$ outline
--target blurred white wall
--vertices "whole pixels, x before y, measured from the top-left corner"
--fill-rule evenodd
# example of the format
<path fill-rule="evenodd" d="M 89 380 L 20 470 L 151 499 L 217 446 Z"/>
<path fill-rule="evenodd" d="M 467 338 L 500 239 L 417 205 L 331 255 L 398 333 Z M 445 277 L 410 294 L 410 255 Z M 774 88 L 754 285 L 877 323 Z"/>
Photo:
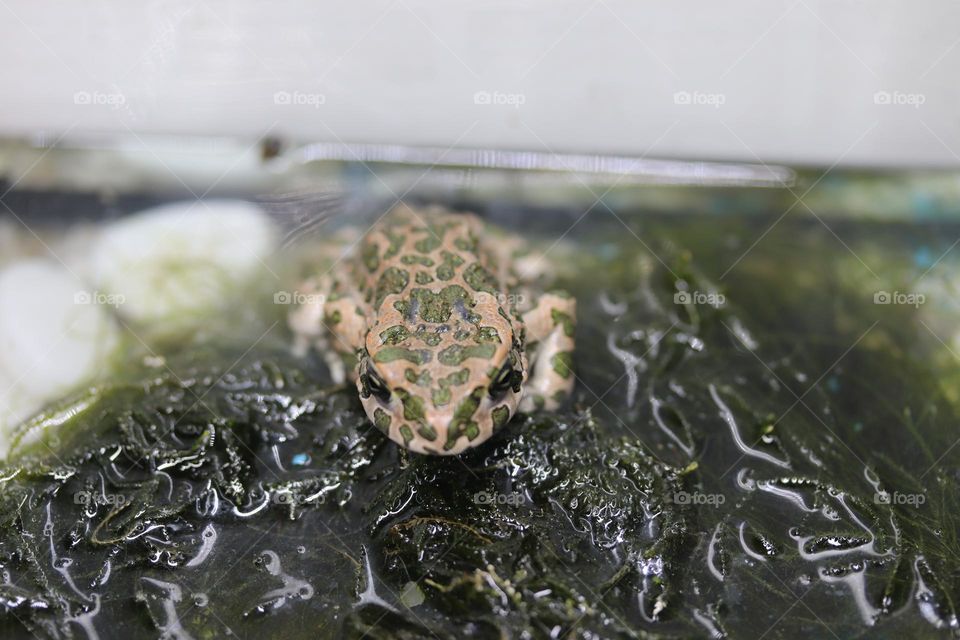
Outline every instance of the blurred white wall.
<path fill-rule="evenodd" d="M 0 12 L 0 134 L 163 133 L 240 136 L 252 141 L 269 132 L 303 141 L 362 142 L 597 153 L 810 164 L 960 166 L 960 3 L 951 0 L 903 1 L 740 0 L 733 2 L 677 2 L 520 0 L 464 3 L 435 0 L 392 0 L 335 3 L 243 0 L 47 3 L 30 0 L 2 0 Z"/>

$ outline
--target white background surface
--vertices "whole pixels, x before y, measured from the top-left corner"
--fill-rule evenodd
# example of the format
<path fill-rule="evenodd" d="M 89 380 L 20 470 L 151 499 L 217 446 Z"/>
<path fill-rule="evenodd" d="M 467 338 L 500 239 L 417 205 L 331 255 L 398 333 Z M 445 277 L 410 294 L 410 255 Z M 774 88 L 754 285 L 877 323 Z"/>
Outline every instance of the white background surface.
<path fill-rule="evenodd" d="M 0 0 L 0 135 L 108 133 L 139 136 L 160 133 L 237 136 L 252 142 L 268 132 L 302 141 L 363 142 L 594 153 L 810 164 L 960 166 L 960 2 L 834 1 L 641 2 L 629 1 L 559 2 L 555 0 L 472 3 L 412 0 L 353 3 L 214 1 L 40 3 L 33 0 Z M 476 104 L 476 92 L 487 92 L 508 104 Z M 905 104 L 877 104 L 878 90 Z M 686 91 L 697 104 L 682 104 L 676 93 Z"/>

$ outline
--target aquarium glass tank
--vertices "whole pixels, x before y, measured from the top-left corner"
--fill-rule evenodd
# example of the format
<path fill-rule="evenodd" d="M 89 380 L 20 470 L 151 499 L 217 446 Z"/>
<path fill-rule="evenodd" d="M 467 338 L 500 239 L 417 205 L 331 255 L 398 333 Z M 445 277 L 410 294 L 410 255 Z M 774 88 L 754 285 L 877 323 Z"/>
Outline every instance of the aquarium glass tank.
<path fill-rule="evenodd" d="M 955 638 L 960 577 L 960 176 L 947 172 L 871 172 L 702 163 L 553 160 L 512 153 L 439 155 L 428 150 L 288 144 L 270 139 L 251 146 L 204 141 L 175 147 L 121 143 L 84 147 L 8 144 L 1 150 L 11 177 L 0 186 L 0 631 L 3 638 L 657 638 Z M 458 456 L 424 456 L 395 445 L 369 421 L 352 384 L 337 384 L 321 352 L 296 350 L 288 316 L 310 294 L 302 284 L 331 240 L 350 252 L 351 240 L 399 203 L 474 213 L 544 253 L 556 284 L 578 300 L 573 394 L 557 409 L 519 413 L 490 440 Z"/>

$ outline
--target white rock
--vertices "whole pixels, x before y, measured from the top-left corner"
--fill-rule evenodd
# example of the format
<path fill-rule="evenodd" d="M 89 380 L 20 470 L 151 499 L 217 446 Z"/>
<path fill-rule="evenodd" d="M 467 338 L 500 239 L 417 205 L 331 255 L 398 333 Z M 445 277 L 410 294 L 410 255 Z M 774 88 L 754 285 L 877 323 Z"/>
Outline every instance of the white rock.
<path fill-rule="evenodd" d="M 102 372 L 118 343 L 118 331 L 109 309 L 99 304 L 89 291 L 66 270 L 54 263 L 43 259 L 29 259 L 12 263 L 0 271 L 0 457 L 6 454 L 5 444 L 13 427 L 52 400 L 93 379 Z"/>
<path fill-rule="evenodd" d="M 275 246 L 278 232 L 269 218 L 258 206 L 242 201 L 219 200 L 165 205 L 135 214 L 106 227 L 95 244 L 91 258 L 92 275 L 100 293 L 121 297 L 120 314 L 140 324 L 161 323 L 181 324 L 205 312 L 222 307 L 236 287 L 261 270 L 266 270 L 265 262 Z"/>

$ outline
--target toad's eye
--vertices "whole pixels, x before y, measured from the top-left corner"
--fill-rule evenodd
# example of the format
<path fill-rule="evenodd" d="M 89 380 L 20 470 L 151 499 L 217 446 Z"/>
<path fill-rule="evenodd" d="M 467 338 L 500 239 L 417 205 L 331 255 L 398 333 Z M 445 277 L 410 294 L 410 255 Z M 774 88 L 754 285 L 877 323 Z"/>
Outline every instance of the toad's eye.
<path fill-rule="evenodd" d="M 370 393 L 380 401 L 385 404 L 390 401 L 391 393 L 385 382 L 372 366 L 368 365 L 365 369 L 363 376 L 363 380 Z"/>
<path fill-rule="evenodd" d="M 498 397 L 503 395 L 509 389 L 514 385 L 514 370 L 512 361 L 508 361 L 497 373 L 491 381 L 489 388 L 489 394 L 493 397 Z"/>

